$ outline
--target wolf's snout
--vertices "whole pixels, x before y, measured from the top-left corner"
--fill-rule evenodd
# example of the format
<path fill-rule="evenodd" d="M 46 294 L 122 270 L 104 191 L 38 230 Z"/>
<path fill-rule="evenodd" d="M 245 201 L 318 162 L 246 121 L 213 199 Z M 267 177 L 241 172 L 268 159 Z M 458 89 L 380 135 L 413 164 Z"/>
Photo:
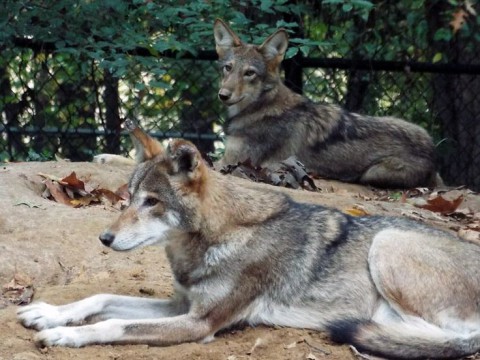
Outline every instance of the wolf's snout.
<path fill-rule="evenodd" d="M 102 233 L 101 233 L 99 237 L 99 238 L 103 245 L 108 246 L 110 246 L 113 242 L 115 238 L 115 235 L 110 232 L 106 231 Z"/>
<path fill-rule="evenodd" d="M 223 89 L 221 89 L 218 94 L 219 99 L 224 102 L 229 100 L 230 99 L 232 94 L 231 93 L 230 91 Z"/>

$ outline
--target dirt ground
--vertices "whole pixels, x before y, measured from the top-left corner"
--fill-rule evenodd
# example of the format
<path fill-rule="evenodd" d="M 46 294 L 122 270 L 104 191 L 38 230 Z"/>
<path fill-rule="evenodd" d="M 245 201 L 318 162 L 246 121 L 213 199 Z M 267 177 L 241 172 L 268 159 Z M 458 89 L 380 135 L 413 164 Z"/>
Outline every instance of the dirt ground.
<path fill-rule="evenodd" d="M 34 291 L 34 299 L 60 305 L 98 293 L 110 293 L 143 296 L 165 297 L 171 294 L 171 274 L 163 250 L 155 246 L 126 253 L 117 253 L 101 245 L 97 236 L 118 214 L 118 210 L 106 205 L 102 205 L 74 208 L 42 198 L 43 187 L 41 173 L 64 177 L 75 171 L 79 178 L 86 178 L 103 188 L 115 190 L 127 181 L 132 168 L 85 163 L 51 162 L 39 163 L 32 162 L 7 164 L 0 167 L 0 284 L 6 290 L 14 277 L 31 280 Z M 358 358 L 349 347 L 332 344 L 323 333 L 299 329 L 259 327 L 230 330 L 218 335 L 215 341 L 208 344 L 190 343 L 167 347 L 129 346 L 95 346 L 78 349 L 59 348 L 37 349 L 32 339 L 35 331 L 23 328 L 16 320 L 16 307 L 0 296 L 0 360 L 67 359 L 218 359 L 230 360 L 245 359 L 316 359 L 345 360 Z M 368 214 L 391 214 L 411 217 L 455 231 L 462 226 L 458 220 L 415 207 L 409 202 L 392 201 L 384 194 L 362 186 L 322 180 L 317 183 L 323 191 L 316 193 L 299 190 L 285 190 L 298 200 L 332 206 L 348 212 L 359 211 Z M 468 193 L 463 202 L 471 208 L 480 209 L 479 195 Z"/>

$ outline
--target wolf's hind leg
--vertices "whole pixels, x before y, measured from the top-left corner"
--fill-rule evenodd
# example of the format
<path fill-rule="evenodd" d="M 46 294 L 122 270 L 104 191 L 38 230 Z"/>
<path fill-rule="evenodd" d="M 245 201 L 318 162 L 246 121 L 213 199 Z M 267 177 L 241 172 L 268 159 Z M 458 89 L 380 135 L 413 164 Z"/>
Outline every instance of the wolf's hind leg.
<path fill-rule="evenodd" d="M 434 170 L 426 163 L 415 163 L 413 160 L 409 162 L 405 160 L 395 157 L 383 158 L 379 163 L 373 165 L 366 170 L 360 178 L 359 182 L 365 184 L 381 187 L 397 188 L 410 188 L 420 186 L 434 186 L 436 181 Z"/>
<path fill-rule="evenodd" d="M 472 331 L 480 331 L 480 280 L 477 274 L 480 269 L 480 247 L 449 236 L 439 231 L 422 229 L 414 230 L 386 229 L 376 235 L 373 241 L 368 260 L 371 274 L 378 291 L 389 304 L 404 320 L 410 317 L 419 317 L 431 324 L 460 333 L 468 333 Z"/>
<path fill-rule="evenodd" d="M 385 357 L 398 359 L 457 358 L 472 354 L 480 350 L 480 281 L 477 274 L 480 267 L 480 247 L 451 237 L 447 234 L 436 230 L 417 227 L 413 223 L 411 231 L 392 228 L 379 232 L 373 240 L 368 259 L 371 276 L 380 295 L 378 306 L 370 321 L 361 321 L 348 319 L 331 324 L 329 328 L 332 338 L 337 341 L 353 344 L 357 349 Z"/>

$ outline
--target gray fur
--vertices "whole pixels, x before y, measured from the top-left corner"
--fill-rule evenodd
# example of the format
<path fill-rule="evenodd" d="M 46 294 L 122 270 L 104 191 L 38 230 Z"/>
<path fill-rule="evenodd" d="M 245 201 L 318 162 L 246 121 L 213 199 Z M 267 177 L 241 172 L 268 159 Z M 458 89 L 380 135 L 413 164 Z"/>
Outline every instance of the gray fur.
<path fill-rule="evenodd" d="M 434 186 L 436 178 L 434 145 L 431 138 L 423 128 L 401 119 L 390 117 L 372 117 L 349 112 L 334 105 L 316 104 L 288 89 L 281 81 L 279 70 L 288 41 L 285 30 L 280 30 L 271 36 L 260 46 L 241 43 L 233 32 L 224 22 L 217 20 L 214 27 L 222 76 L 219 93 L 219 97 L 229 109 L 229 117 L 225 126 L 226 140 L 226 150 L 221 165 L 232 164 L 249 159 L 256 165 L 266 165 L 284 160 L 293 154 L 305 164 L 308 170 L 325 177 L 350 182 L 357 182 L 381 187 L 406 188 L 421 186 Z"/>
<path fill-rule="evenodd" d="M 377 216 L 355 217 L 318 205 L 298 203 L 282 193 L 235 178 L 222 175 L 208 168 L 193 144 L 175 139 L 165 152 L 155 145 L 135 171 L 130 181 L 131 203 L 99 239 L 114 250 L 127 250 L 157 242 L 165 246 L 175 281 L 176 295 L 170 300 L 152 300 L 106 295 L 96 296 L 63 306 L 34 303 L 18 311 L 23 325 L 40 329 L 36 339 L 40 344 L 78 347 L 93 344 L 128 344 L 169 345 L 183 342 L 211 340 L 217 332 L 239 322 L 306 328 L 330 332 L 335 340 L 352 343 L 364 351 L 390 358 L 448 358 L 464 356 L 480 351 L 480 247 L 440 230 L 407 219 Z M 66 327 L 92 317 L 103 320 L 91 325 Z"/>

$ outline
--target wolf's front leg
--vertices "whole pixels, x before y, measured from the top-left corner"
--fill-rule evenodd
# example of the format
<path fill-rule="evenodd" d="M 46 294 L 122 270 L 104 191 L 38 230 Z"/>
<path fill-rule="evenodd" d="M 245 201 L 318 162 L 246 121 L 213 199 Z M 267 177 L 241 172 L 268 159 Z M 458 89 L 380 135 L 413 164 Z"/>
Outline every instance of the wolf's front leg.
<path fill-rule="evenodd" d="M 173 317 L 160 319 L 128 320 L 123 320 L 113 319 L 100 322 L 95 324 L 75 327 L 65 327 L 61 326 L 51 329 L 47 329 L 39 332 L 35 338 L 37 344 L 45 346 L 55 346 L 78 347 L 95 344 L 145 344 L 157 346 L 162 346 L 188 342 L 198 341 L 209 339 L 215 334 L 210 322 L 206 319 L 197 318 L 187 314 Z"/>
<path fill-rule="evenodd" d="M 41 302 L 36 303 L 20 308 L 17 312 L 18 317 L 24 326 L 41 330 L 67 325 L 78 324 L 93 317 L 103 320 L 108 319 L 126 319 L 159 318 L 179 315 L 188 311 L 188 305 L 183 299 L 177 298 L 170 300 L 149 299 L 136 297 L 100 294 L 72 303 L 66 305 L 56 306 Z"/>

